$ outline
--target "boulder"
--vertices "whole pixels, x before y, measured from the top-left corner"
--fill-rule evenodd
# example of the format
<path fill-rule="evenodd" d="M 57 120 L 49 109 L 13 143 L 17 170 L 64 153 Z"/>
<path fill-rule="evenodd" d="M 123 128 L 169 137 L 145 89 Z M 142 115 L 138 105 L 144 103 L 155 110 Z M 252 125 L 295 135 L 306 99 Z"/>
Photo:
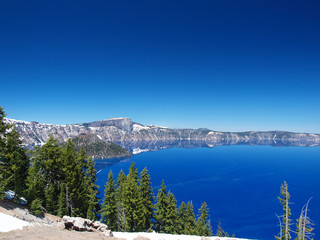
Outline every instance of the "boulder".
<path fill-rule="evenodd" d="M 74 217 L 64 216 L 62 226 L 63 224 L 66 229 L 72 229 L 78 231 L 98 232 L 102 233 L 106 236 L 111 237 L 113 237 L 113 235 L 112 231 L 107 229 L 107 225 L 102 223 L 98 221 L 93 221 L 79 217 Z"/>
<path fill-rule="evenodd" d="M 74 222 L 73 225 L 73 229 L 77 231 L 86 231 L 88 230 L 87 225 L 87 223 L 86 219 L 80 218 L 81 217 L 76 217 Z"/>
<path fill-rule="evenodd" d="M 65 228 L 68 229 L 72 228 L 74 224 L 75 219 L 72 217 L 67 216 L 63 216 L 63 220 Z"/>
<path fill-rule="evenodd" d="M 105 225 L 107 229 L 107 226 L 104 224 L 98 221 L 92 221 L 91 226 L 96 229 L 98 229 L 101 225 Z"/>
<path fill-rule="evenodd" d="M 101 224 L 98 228 L 97 230 L 101 232 L 103 232 L 107 231 L 107 225 L 103 224 Z"/>

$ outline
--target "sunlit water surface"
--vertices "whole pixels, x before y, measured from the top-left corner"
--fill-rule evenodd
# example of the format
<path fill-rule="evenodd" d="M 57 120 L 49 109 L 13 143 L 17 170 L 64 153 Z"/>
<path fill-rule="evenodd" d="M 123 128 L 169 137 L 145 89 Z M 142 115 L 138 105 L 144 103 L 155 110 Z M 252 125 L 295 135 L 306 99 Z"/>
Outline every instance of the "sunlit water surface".
<path fill-rule="evenodd" d="M 221 220 L 222 228 L 230 234 L 234 233 L 238 237 L 267 240 L 274 239 L 274 235 L 278 233 L 279 229 L 276 214 L 282 215 L 282 208 L 277 198 L 280 191 L 280 186 L 284 180 L 288 183 L 292 203 L 291 207 L 294 223 L 291 227 L 295 230 L 295 222 L 299 215 L 301 208 L 311 196 L 309 217 L 314 221 L 316 230 L 316 240 L 320 235 L 320 147 L 282 147 L 260 146 L 221 146 L 212 148 L 196 148 L 190 149 L 174 148 L 152 152 L 147 152 L 134 156 L 129 159 L 96 160 L 96 167 L 98 171 L 98 183 L 101 198 L 103 194 L 104 188 L 108 173 L 111 169 L 116 178 L 122 168 L 126 175 L 133 160 L 139 172 L 146 166 L 150 174 L 153 187 L 156 195 L 163 178 L 167 187 L 176 196 L 178 204 L 192 200 L 195 208 L 196 213 L 202 202 L 206 201 L 210 209 L 212 225 L 215 234 L 219 219 Z"/>

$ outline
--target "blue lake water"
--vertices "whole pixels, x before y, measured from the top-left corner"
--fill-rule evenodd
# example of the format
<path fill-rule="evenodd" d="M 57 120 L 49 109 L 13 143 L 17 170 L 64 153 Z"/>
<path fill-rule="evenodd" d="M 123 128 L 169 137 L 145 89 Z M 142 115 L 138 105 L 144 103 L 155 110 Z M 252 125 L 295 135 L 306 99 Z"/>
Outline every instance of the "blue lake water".
<path fill-rule="evenodd" d="M 295 222 L 299 215 L 301 208 L 311 196 L 309 217 L 315 222 L 315 239 L 320 238 L 320 147 L 282 147 L 260 146 L 221 146 L 212 148 L 194 148 L 190 149 L 174 148 L 152 152 L 147 152 L 137 155 L 125 160 L 96 160 L 96 167 L 99 171 L 98 176 L 98 183 L 102 197 L 108 173 L 111 169 L 116 178 L 122 168 L 126 175 L 133 160 L 139 172 L 146 166 L 149 171 L 156 196 L 163 178 L 168 190 L 172 191 L 176 197 L 179 205 L 182 201 L 193 201 L 196 213 L 202 202 L 206 201 L 210 209 L 213 231 L 216 232 L 218 221 L 221 220 L 222 228 L 230 234 L 235 233 L 236 237 L 248 238 L 265 240 L 274 239 L 274 235 L 278 233 L 279 229 L 276 214 L 282 215 L 282 207 L 277 199 L 280 191 L 280 187 L 284 180 L 288 183 L 292 203 L 291 207 L 294 223 L 291 227 L 295 230 Z M 292 232 L 293 240 L 296 236 Z"/>

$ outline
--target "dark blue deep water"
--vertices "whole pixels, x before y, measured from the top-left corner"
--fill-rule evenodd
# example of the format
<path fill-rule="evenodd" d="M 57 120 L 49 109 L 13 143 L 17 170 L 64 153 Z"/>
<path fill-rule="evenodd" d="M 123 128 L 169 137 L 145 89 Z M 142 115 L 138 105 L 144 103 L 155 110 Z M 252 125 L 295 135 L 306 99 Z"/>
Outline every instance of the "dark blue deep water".
<path fill-rule="evenodd" d="M 279 232 L 278 221 L 275 213 L 282 214 L 282 207 L 277 199 L 280 191 L 280 186 L 284 180 L 288 183 L 291 196 L 292 220 L 297 219 L 301 208 L 311 196 L 309 217 L 315 222 L 315 239 L 319 239 L 320 235 L 320 147 L 282 147 L 260 146 L 222 146 L 212 148 L 195 148 L 191 149 L 175 148 L 151 152 L 147 152 L 134 156 L 130 159 L 118 160 L 97 160 L 98 178 L 98 183 L 102 197 L 108 173 L 111 169 L 116 178 L 121 168 L 127 174 L 132 161 L 134 161 L 139 172 L 146 166 L 149 171 L 156 196 L 163 178 L 168 190 L 172 191 L 176 197 L 179 205 L 182 201 L 193 201 L 196 213 L 203 201 L 207 201 L 210 211 L 213 229 L 215 234 L 219 218 L 222 224 L 222 228 L 230 234 L 234 233 L 238 237 L 266 240 L 274 239 L 274 235 Z M 295 229 L 295 224 L 291 227 Z"/>

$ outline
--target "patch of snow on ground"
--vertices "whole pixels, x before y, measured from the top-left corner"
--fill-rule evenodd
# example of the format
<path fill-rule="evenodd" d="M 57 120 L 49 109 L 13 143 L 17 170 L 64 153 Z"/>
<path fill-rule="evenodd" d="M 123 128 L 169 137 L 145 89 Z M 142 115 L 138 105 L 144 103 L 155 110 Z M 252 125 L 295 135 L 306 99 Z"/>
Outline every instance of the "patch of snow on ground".
<path fill-rule="evenodd" d="M 147 130 L 151 128 L 150 127 L 141 125 L 139 124 L 133 124 L 133 131 Z"/>
<path fill-rule="evenodd" d="M 8 232 L 14 230 L 18 230 L 16 229 L 22 230 L 24 226 L 28 226 L 29 224 L 28 222 L 24 221 L 6 214 L 0 213 L 0 232 Z"/>
<path fill-rule="evenodd" d="M 221 237 L 206 237 L 204 238 L 199 236 L 183 235 L 166 234 L 151 232 L 153 233 L 135 232 L 131 233 L 127 232 L 113 232 L 114 237 L 123 238 L 124 238 L 128 240 L 133 240 L 139 236 L 142 236 L 150 239 L 151 240 L 199 240 L 203 239 L 214 240 L 236 240 L 239 238 Z M 244 240 L 246 239 L 241 239 Z"/>

